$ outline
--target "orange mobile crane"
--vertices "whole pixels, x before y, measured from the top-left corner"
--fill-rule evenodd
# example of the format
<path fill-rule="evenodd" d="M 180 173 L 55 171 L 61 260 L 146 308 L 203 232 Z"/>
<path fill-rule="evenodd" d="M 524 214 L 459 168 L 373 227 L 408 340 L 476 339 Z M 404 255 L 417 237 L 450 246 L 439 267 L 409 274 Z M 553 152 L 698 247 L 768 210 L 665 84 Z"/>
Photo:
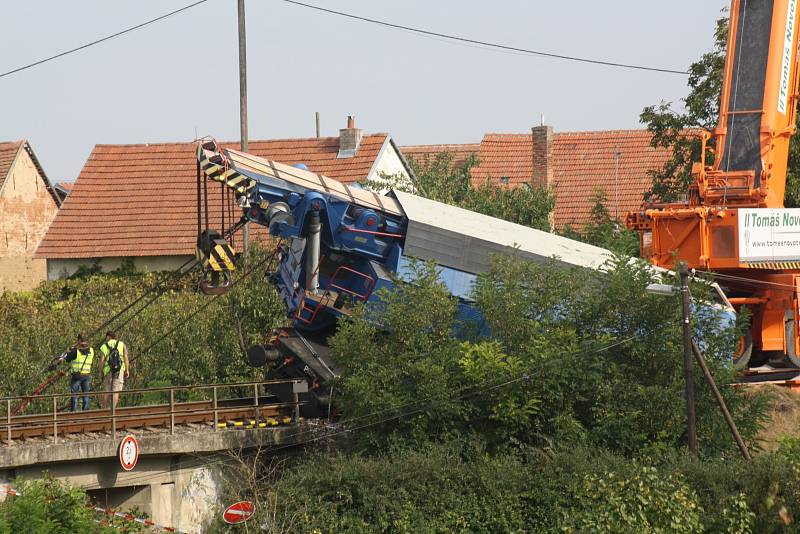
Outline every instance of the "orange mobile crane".
<path fill-rule="evenodd" d="M 641 211 L 628 213 L 626 225 L 640 232 L 641 255 L 657 266 L 674 269 L 676 260 L 685 261 L 690 268 L 717 272 L 732 304 L 737 307 L 747 306 L 751 311 L 751 327 L 744 337 L 734 362 L 739 366 L 756 365 L 780 359 L 800 368 L 799 310 L 800 292 L 800 209 L 783 209 L 790 139 L 796 130 L 796 112 L 798 96 L 798 0 L 732 0 L 718 127 L 712 133 L 703 131 L 701 160 L 692 166 L 693 181 L 685 202 L 645 204 Z"/>

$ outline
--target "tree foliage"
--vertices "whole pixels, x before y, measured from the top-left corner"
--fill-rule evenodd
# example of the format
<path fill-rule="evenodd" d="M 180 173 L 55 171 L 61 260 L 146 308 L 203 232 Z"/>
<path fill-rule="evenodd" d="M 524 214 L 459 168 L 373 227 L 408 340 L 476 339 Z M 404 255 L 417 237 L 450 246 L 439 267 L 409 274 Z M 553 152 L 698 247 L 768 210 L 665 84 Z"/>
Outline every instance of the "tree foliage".
<path fill-rule="evenodd" d="M 6 292 L 0 296 L 0 388 L 7 396 L 27 393 L 48 375 L 42 372 L 51 359 L 73 345 L 78 332 L 91 332 L 152 287 L 165 288 L 151 293 L 110 325 L 130 349 L 133 360 L 130 388 L 169 384 L 175 385 L 255 379 L 262 376 L 263 370 L 250 368 L 245 364 L 244 354 L 248 347 L 261 341 L 266 332 L 285 321 L 285 312 L 272 284 L 266 278 L 262 268 L 211 304 L 210 298 L 196 290 L 196 281 L 191 275 L 175 282 L 165 273 L 138 273 L 87 274 L 83 277 L 46 282 L 31 292 Z M 248 263 L 255 264 L 269 253 L 265 250 L 254 249 Z M 98 349 L 107 328 L 103 328 L 90 342 Z M 68 391 L 67 383 L 60 383 L 51 392 Z M 249 268 L 247 263 L 240 266 L 240 274 Z"/>
<path fill-rule="evenodd" d="M 382 306 L 362 311 L 343 323 L 331 341 L 334 357 L 348 369 L 339 383 L 339 398 L 346 417 L 376 423 L 359 433 L 366 447 L 378 447 L 394 439 L 417 442 L 459 435 L 476 436 L 491 448 L 503 448 L 515 444 L 541 445 L 555 439 L 591 443 L 630 454 L 654 448 L 675 448 L 684 443 L 685 418 L 679 302 L 646 293 L 645 287 L 654 280 L 651 272 L 642 265 L 619 258 L 602 274 L 584 270 L 569 270 L 501 257 L 495 259 L 490 271 L 479 277 L 473 299 L 481 317 L 469 317 L 439 282 L 434 265 L 419 266 L 416 279 L 381 297 Z M 723 386 L 735 378 L 727 359 L 737 334 L 734 325 L 725 325 L 712 307 L 707 313 L 695 314 L 696 333 L 744 436 L 752 440 L 763 417 L 763 400 Z M 731 452 L 732 444 L 710 393 L 702 384 L 698 400 L 699 426 L 705 453 L 712 454 Z M 376 422 L 369 418 L 377 406 L 390 417 L 409 412 L 399 425 L 397 416 Z M 467 333 L 483 330 L 485 335 L 457 340 L 453 332 Z M 700 284 L 693 291 L 699 306 L 708 290 Z"/>
<path fill-rule="evenodd" d="M 85 533 L 111 534 L 116 533 L 135 533 L 144 531 L 140 524 L 118 518 L 105 518 L 101 521 L 95 521 L 95 515 L 86 494 L 82 491 L 50 477 L 46 477 L 37 481 L 16 480 L 15 487 L 21 496 L 9 496 L 0 505 L 0 533 L 62 534 Z"/>
<path fill-rule="evenodd" d="M 414 173 L 414 179 L 410 183 L 401 176 L 382 176 L 380 180 L 365 185 L 370 188 L 376 190 L 391 188 L 413 193 L 427 198 L 519 224 L 547 231 L 550 231 L 550 215 L 555 207 L 555 196 L 551 190 L 530 184 L 513 187 L 496 184 L 488 181 L 474 185 L 471 174 L 471 169 L 478 164 L 478 160 L 473 154 L 463 162 L 456 165 L 452 152 L 441 152 L 433 157 L 427 156 L 420 159 L 411 159 L 410 164 Z"/>
<path fill-rule="evenodd" d="M 639 119 L 653 135 L 651 143 L 654 147 L 672 148 L 672 157 L 665 164 L 663 168 L 651 173 L 653 180 L 651 189 L 645 194 L 645 199 L 653 201 L 673 201 L 683 199 L 692 180 L 691 173 L 692 164 L 701 160 L 701 145 L 698 130 L 713 130 L 718 120 L 723 74 L 728 22 L 728 18 L 722 18 L 717 21 L 714 33 L 714 47 L 690 66 L 688 84 L 690 91 L 686 98 L 682 99 L 684 109 L 680 111 L 674 109 L 672 103 L 663 101 L 659 105 L 645 107 Z"/>
<path fill-rule="evenodd" d="M 607 195 L 603 190 L 597 190 L 592 199 L 593 206 L 591 212 L 591 219 L 580 228 L 575 228 L 569 225 L 562 230 L 561 234 L 566 237 L 607 249 L 617 254 L 628 256 L 639 256 L 639 239 L 638 232 L 627 229 L 622 221 L 612 218 L 607 206 Z"/>
<path fill-rule="evenodd" d="M 728 33 L 728 17 L 723 17 L 716 22 L 713 48 L 689 66 L 688 95 L 682 100 L 683 110 L 674 109 L 672 103 L 663 101 L 657 105 L 645 107 L 639 119 L 653 135 L 652 146 L 672 149 L 672 155 L 662 168 L 651 173 L 653 179 L 651 188 L 645 195 L 646 200 L 657 201 L 674 201 L 684 199 L 692 180 L 691 173 L 692 164 L 701 160 L 700 130 L 714 131 L 719 119 L 719 108 Z M 786 207 L 800 206 L 800 142 L 795 135 L 790 143 L 785 202 Z M 707 163 L 713 162 L 713 157 Z"/>

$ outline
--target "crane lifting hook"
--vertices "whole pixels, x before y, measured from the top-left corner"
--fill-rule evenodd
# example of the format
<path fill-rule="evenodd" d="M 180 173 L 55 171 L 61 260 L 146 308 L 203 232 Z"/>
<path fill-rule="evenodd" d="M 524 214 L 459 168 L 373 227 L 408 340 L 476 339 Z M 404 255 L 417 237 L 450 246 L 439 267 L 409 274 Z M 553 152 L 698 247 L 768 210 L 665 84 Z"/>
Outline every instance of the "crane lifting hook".
<path fill-rule="evenodd" d="M 201 290 L 208 295 L 217 295 L 225 293 L 232 285 L 232 272 L 236 269 L 234 251 L 228 242 L 216 230 L 203 230 L 197 240 L 196 258 L 202 263 L 204 270 L 204 278 L 200 283 Z"/>

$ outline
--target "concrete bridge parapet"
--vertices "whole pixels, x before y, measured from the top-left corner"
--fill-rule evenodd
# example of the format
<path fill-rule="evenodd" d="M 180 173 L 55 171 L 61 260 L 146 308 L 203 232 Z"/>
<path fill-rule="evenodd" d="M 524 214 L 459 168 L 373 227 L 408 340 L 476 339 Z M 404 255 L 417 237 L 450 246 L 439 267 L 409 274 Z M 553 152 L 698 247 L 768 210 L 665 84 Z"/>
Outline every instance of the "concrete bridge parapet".
<path fill-rule="evenodd" d="M 166 431 L 135 432 L 140 446 L 140 457 L 134 470 L 126 473 L 119 464 L 118 451 L 122 434 L 115 440 L 110 437 L 65 439 L 57 443 L 24 444 L 0 447 L 0 482 L 11 482 L 18 477 L 33 480 L 49 475 L 84 489 L 102 506 L 124 509 L 135 507 L 158 523 L 172 526 L 184 532 L 201 532 L 219 510 L 225 468 L 230 467 L 236 455 L 260 448 L 268 451 L 274 449 L 282 451 L 299 443 L 308 429 L 305 423 L 284 427 L 225 430 L 177 428 L 174 435 Z"/>

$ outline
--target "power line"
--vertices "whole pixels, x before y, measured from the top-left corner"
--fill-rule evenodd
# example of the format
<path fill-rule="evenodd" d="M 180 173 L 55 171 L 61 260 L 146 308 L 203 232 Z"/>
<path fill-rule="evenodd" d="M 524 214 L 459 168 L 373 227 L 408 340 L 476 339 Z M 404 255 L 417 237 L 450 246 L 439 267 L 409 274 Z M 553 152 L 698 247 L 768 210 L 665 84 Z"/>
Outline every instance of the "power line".
<path fill-rule="evenodd" d="M 34 62 L 0 74 L 0 78 L 34 67 L 53 60 L 79 51 L 123 35 L 130 32 L 144 27 L 204 3 L 209 0 L 200 0 L 150 20 L 125 29 L 118 32 L 74 48 L 43 59 Z"/>
<path fill-rule="evenodd" d="M 423 35 L 442 38 L 457 42 L 473 44 L 501 50 L 557 59 L 614 67 L 673 74 L 690 75 L 688 71 L 670 69 L 623 63 L 572 56 L 516 47 L 508 45 L 483 41 L 406 26 L 376 19 L 369 18 L 301 2 L 294 0 L 279 0 L 286 3 L 352 19 L 416 33 Z"/>

